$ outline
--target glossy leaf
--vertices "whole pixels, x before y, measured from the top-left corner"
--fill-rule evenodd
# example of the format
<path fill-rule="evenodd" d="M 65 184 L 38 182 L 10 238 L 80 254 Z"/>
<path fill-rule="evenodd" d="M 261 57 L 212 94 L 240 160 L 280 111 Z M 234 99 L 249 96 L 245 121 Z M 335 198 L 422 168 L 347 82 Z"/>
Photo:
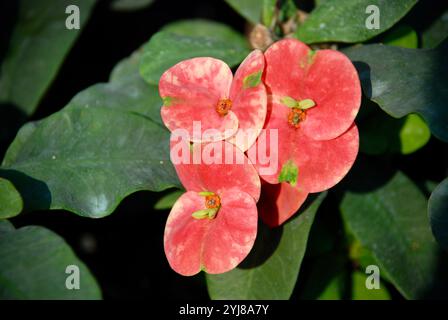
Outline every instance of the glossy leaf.
<path fill-rule="evenodd" d="M 185 191 L 181 190 L 174 190 L 161 197 L 154 205 L 154 209 L 159 210 L 166 210 L 171 209 L 174 204 L 177 200 Z"/>
<path fill-rule="evenodd" d="M 425 30 L 422 35 L 422 46 L 425 48 L 435 48 L 443 41 L 448 37 L 448 11 L 445 11 L 442 15 Z"/>
<path fill-rule="evenodd" d="M 19 6 L 18 21 L 12 35 L 6 57 L 1 67 L 0 86 L 0 103 L 6 103 L 14 105 L 27 115 L 32 114 L 47 89 L 56 75 L 65 57 L 83 28 L 88 19 L 94 4 L 96 0 L 64 0 L 58 1 L 46 0 L 40 1 L 22 0 Z M 67 29 L 66 22 L 72 12 L 66 13 L 66 8 L 71 5 L 78 6 L 80 13 L 80 29 Z"/>
<path fill-rule="evenodd" d="M 242 16 L 252 23 L 255 24 L 259 23 L 262 17 L 263 8 L 263 4 L 266 0 L 225 0 L 230 6 Z"/>
<path fill-rule="evenodd" d="M 238 268 L 220 275 L 207 275 L 208 290 L 212 299 L 288 299 L 292 293 L 300 268 L 301 263 L 306 250 L 309 232 L 318 208 L 326 194 L 322 194 L 302 210 L 292 219 L 281 227 L 270 229 L 261 223 L 254 248 L 249 255 Z"/>
<path fill-rule="evenodd" d="M 66 300 L 81 299 L 101 299 L 101 292 L 95 279 L 86 266 L 76 256 L 68 245 L 60 236 L 45 228 L 37 226 L 29 226 L 16 229 L 7 221 L 0 221 L 0 254 L 1 258 L 0 271 L 0 299 L 18 299 L 22 300 L 35 299 L 62 299 Z M 70 284 L 75 283 L 68 277 L 76 275 L 68 266 L 76 266 L 79 270 L 79 289 L 69 290 L 66 286 L 66 281 Z"/>
<path fill-rule="evenodd" d="M 330 41 L 351 43 L 364 41 L 384 32 L 391 27 L 403 17 L 417 2 L 417 0 L 397 0 L 393 1 L 381 0 L 326 0 L 314 9 L 308 18 L 301 26 L 297 28 L 296 37 L 307 43 L 311 43 L 326 42 Z M 366 27 L 367 20 L 373 11 L 367 11 L 368 7 L 373 5 L 379 9 L 379 29 Z"/>
<path fill-rule="evenodd" d="M 362 152 L 375 155 L 381 154 L 386 152 L 408 154 L 413 153 L 425 145 L 429 141 L 431 134 L 429 129 L 424 121 L 417 114 L 411 114 L 401 119 L 394 119 L 378 109 L 377 105 L 372 104 L 365 104 L 363 108 L 370 108 L 372 113 L 367 119 L 361 120 L 362 124 L 360 128 L 361 143 L 360 148 Z M 394 28 L 384 36 L 383 42 L 388 45 L 409 48 L 418 48 L 418 37 L 416 32 L 410 27 L 406 25 L 401 25 Z"/>
<path fill-rule="evenodd" d="M 9 218 L 15 216 L 21 212 L 23 208 L 23 201 L 20 195 L 12 183 L 6 179 L 0 178 L 0 219 Z"/>
<path fill-rule="evenodd" d="M 159 125 L 138 115 L 105 108 L 87 107 L 89 108 L 69 108 L 57 113 L 42 121 L 28 124 L 19 131 L 18 136 L 9 149 L 5 157 L 1 174 L 14 182 L 26 201 L 27 209 L 57 209 L 62 208 L 87 217 L 100 217 L 110 214 L 124 197 L 138 190 L 148 190 L 159 191 L 179 183 L 169 159 L 169 133 Z"/>
<path fill-rule="evenodd" d="M 425 122 L 417 114 L 412 114 L 400 119 L 395 119 L 381 111 L 375 113 L 368 118 L 360 122 L 360 150 L 365 153 L 373 155 L 377 155 L 385 153 L 394 153 L 409 154 L 414 152 L 425 146 L 431 137 L 431 133 Z"/>
<path fill-rule="evenodd" d="M 240 63 L 249 53 L 249 48 L 247 43 L 243 36 L 227 26 L 216 22 L 201 20 L 189 20 L 175 23 L 166 27 L 161 31 L 155 34 L 144 47 L 140 65 L 140 73 L 147 82 L 151 84 L 157 84 L 162 73 L 180 61 L 195 57 L 212 57 L 223 60 L 230 66 L 234 66 Z"/>
<path fill-rule="evenodd" d="M 428 206 L 429 215 L 432 231 L 436 239 L 441 246 L 448 250 L 448 177 L 438 185 L 431 195 Z"/>
<path fill-rule="evenodd" d="M 369 45 L 353 47 L 344 51 L 355 64 L 358 70 L 362 84 L 363 90 L 367 97 L 375 102 L 385 111 L 394 117 L 399 118 L 411 113 L 417 113 L 422 116 L 435 136 L 444 141 L 448 141 L 448 110 L 445 103 L 448 98 L 448 88 L 446 84 L 448 80 L 448 65 L 444 62 L 448 51 L 448 42 L 444 42 L 439 48 L 430 50 L 409 49 L 380 45 Z"/>
<path fill-rule="evenodd" d="M 440 251 L 432 236 L 426 214 L 426 198 L 412 181 L 400 172 L 388 177 L 385 172 L 379 168 L 375 169 L 374 165 L 370 164 L 368 168 L 360 165 L 350 176 L 351 183 L 341 202 L 341 209 L 344 220 L 350 231 L 373 255 L 378 264 L 381 274 L 385 273 L 398 290 L 407 298 L 414 299 L 422 298 L 431 296 L 438 288 L 446 286 L 446 280 L 438 274 Z"/>
<path fill-rule="evenodd" d="M 78 93 L 70 102 L 68 108 L 74 108 L 105 107 L 139 114 L 148 117 L 158 123 L 162 124 L 160 113 L 160 109 L 162 105 L 162 100 L 159 95 L 157 86 L 147 84 L 141 77 L 138 70 L 141 55 L 141 51 L 137 51 L 128 58 L 126 58 L 119 62 L 112 72 L 108 83 L 102 83 L 96 84 Z"/>

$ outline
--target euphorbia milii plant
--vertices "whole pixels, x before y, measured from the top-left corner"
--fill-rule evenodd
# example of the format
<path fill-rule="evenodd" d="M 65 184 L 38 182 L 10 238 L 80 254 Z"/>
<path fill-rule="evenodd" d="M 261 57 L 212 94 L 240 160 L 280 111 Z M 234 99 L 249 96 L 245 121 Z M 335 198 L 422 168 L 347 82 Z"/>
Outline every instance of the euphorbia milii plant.
<path fill-rule="evenodd" d="M 159 91 L 164 103 L 161 112 L 162 120 L 171 132 L 179 128 L 188 132 L 191 141 L 196 142 L 218 141 L 226 139 L 235 144 L 243 151 L 247 150 L 255 141 L 265 121 L 266 113 L 266 92 L 265 87 L 261 80 L 265 64 L 263 53 L 255 49 L 240 65 L 234 76 L 227 64 L 220 60 L 208 57 L 199 57 L 180 62 L 166 71 L 162 76 L 159 83 Z"/>
<path fill-rule="evenodd" d="M 354 162 L 358 151 L 358 133 L 354 120 L 360 106 L 361 92 L 359 80 L 354 66 L 343 54 L 333 50 L 313 51 L 298 40 L 288 39 L 273 44 L 264 55 L 258 50 L 253 51 L 242 63 L 233 78 L 230 70 L 224 62 L 211 58 L 195 58 L 178 63 L 163 74 L 159 85 L 164 104 L 161 111 L 163 122 L 172 131 L 171 158 L 179 177 L 187 192 L 176 201 L 167 220 L 164 239 L 166 256 L 172 268 L 182 275 L 193 275 L 203 270 L 209 273 L 222 273 L 233 269 L 247 256 L 253 245 L 257 230 L 257 203 L 261 191 L 262 197 L 258 207 L 263 221 L 271 227 L 280 225 L 299 209 L 310 193 L 320 192 L 332 187 L 344 177 Z M 268 158 L 279 164 L 272 170 L 270 163 L 258 159 L 258 149 L 265 150 Z M 216 157 L 217 161 L 204 161 L 204 153 Z M 232 161 L 228 162 L 223 149 L 230 150 Z M 243 140 L 238 139 L 238 133 L 246 133 Z M 257 138 L 262 127 L 267 131 Z M 242 153 L 247 150 L 250 160 Z M 175 142 L 177 136 L 185 138 Z M 262 188 L 259 176 L 264 180 Z M 199 123 L 200 131 L 194 126 Z M 245 161 L 234 162 L 239 158 Z"/>
<path fill-rule="evenodd" d="M 256 238 L 258 217 L 256 205 L 260 195 L 260 179 L 254 167 L 240 150 L 232 144 L 224 141 L 203 144 L 197 143 L 191 146 L 184 141 L 172 141 L 172 151 L 171 156 L 180 180 L 187 191 L 176 202 L 172 208 L 166 223 L 164 242 L 165 252 L 170 265 L 175 271 L 183 275 L 193 275 L 203 270 L 209 273 L 223 273 L 236 267 L 247 255 L 250 251 Z M 243 159 L 241 163 L 224 164 L 224 153 L 234 158 Z M 207 165 L 206 155 L 219 160 Z M 194 163 L 195 159 L 200 159 L 199 163 Z"/>
<path fill-rule="evenodd" d="M 339 182 L 347 173 L 353 164 L 358 152 L 359 141 L 357 128 L 354 121 L 361 103 L 361 88 L 357 72 L 350 60 L 343 54 L 334 50 L 322 50 L 314 51 L 300 41 L 293 39 L 285 39 L 275 43 L 265 51 L 266 66 L 264 80 L 268 94 L 268 114 L 265 126 L 266 135 L 261 135 L 253 149 L 259 144 L 264 144 L 270 157 L 277 157 L 279 166 L 275 172 L 264 174 L 259 170 L 262 179 L 269 184 L 280 184 L 275 186 L 266 185 L 260 205 L 263 220 L 272 227 L 282 223 L 297 211 L 309 193 L 321 192 L 330 188 Z M 278 129 L 278 146 L 271 148 L 268 142 L 271 129 Z M 266 165 L 252 157 L 256 167 L 259 169 Z"/>

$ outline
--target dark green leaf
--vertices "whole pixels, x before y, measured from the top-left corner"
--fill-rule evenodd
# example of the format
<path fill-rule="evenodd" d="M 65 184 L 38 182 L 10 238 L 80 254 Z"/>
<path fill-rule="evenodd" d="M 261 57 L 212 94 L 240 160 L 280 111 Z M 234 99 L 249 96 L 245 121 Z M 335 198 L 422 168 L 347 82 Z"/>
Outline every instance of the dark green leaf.
<path fill-rule="evenodd" d="M 177 63 L 183 60 L 195 57 L 213 57 L 222 60 L 232 67 L 238 64 L 246 57 L 249 52 L 249 48 L 247 43 L 243 36 L 227 26 L 219 23 L 202 20 L 190 20 L 175 23 L 166 27 L 161 31 L 155 34 L 144 47 L 140 65 L 140 72 L 145 80 L 151 84 L 158 84 L 161 75 L 168 69 Z"/>
<path fill-rule="evenodd" d="M 48 0 L 24 0 L 20 1 L 18 22 L 13 32 L 6 57 L 1 67 L 0 86 L 0 103 L 12 104 L 28 115 L 33 113 L 43 95 L 56 75 L 65 57 L 87 21 L 94 4 L 96 0 L 62 0 L 58 1 Z M 66 12 L 66 7 L 70 5 L 78 5 L 80 13 L 80 30 L 74 29 L 70 30 L 66 28 L 66 20 L 69 16 Z"/>
<path fill-rule="evenodd" d="M 87 107 L 83 108 L 68 108 L 51 116 L 37 124 L 33 123 L 27 125 L 19 131 L 17 139 L 12 143 L 5 157 L 1 174 L 13 181 L 24 198 L 28 209 L 66 209 L 81 215 L 91 217 L 101 217 L 111 213 L 124 197 L 138 190 L 148 190 L 159 191 L 178 184 L 177 178 L 169 159 L 169 132 L 157 124 L 138 115 L 106 108 Z"/>
<path fill-rule="evenodd" d="M 360 121 L 360 150 L 368 154 L 375 155 L 382 154 L 387 152 L 394 153 L 409 154 L 418 150 L 427 144 L 431 136 L 431 132 L 423 120 L 418 115 L 412 114 L 400 119 L 395 119 L 380 111 L 372 115 L 367 119 Z"/>
<path fill-rule="evenodd" d="M 76 256 L 64 240 L 56 234 L 49 230 L 38 226 L 28 226 L 16 230 L 8 221 L 0 221 L 0 254 L 1 258 L 0 269 L 0 299 L 65 299 L 69 300 L 78 299 L 101 299 L 101 292 L 95 279 L 87 268 Z M 67 289 L 66 280 L 73 272 L 66 272 L 68 266 L 77 266 L 79 270 L 79 289 Z"/>
<path fill-rule="evenodd" d="M 358 165 L 347 180 L 350 181 L 350 191 L 346 192 L 341 203 L 341 211 L 346 224 L 352 234 L 360 241 L 362 245 L 371 251 L 380 268 L 381 275 L 386 274 L 388 278 L 406 298 L 415 299 L 430 296 L 440 286 L 446 286 L 446 280 L 438 275 L 440 264 L 440 251 L 432 236 L 426 213 L 426 198 L 412 181 L 403 174 L 399 172 L 391 176 L 386 175 L 384 169 L 377 168 L 372 164 L 364 166 Z"/>
<path fill-rule="evenodd" d="M 422 46 L 425 48 L 435 48 L 443 41 L 448 37 L 448 11 L 445 11 L 434 23 L 429 26 L 429 28 L 424 31 L 422 35 Z"/>
<path fill-rule="evenodd" d="M 111 8 L 114 10 L 121 11 L 130 11 L 142 9 L 152 4 L 155 0 L 113 0 L 111 4 Z"/>
<path fill-rule="evenodd" d="M 129 57 L 120 62 L 112 71 L 109 83 L 102 83 L 94 85 L 79 93 L 71 100 L 68 106 L 69 108 L 104 107 L 141 114 L 162 125 L 160 113 L 160 109 L 162 105 L 162 100 L 159 95 L 157 86 L 147 84 L 141 77 L 138 70 L 141 55 L 141 51 L 138 51 Z"/>
<path fill-rule="evenodd" d="M 429 215 L 432 231 L 435 237 L 441 246 L 448 250 L 448 178 L 438 185 L 431 195 L 429 200 L 428 209 Z"/>
<path fill-rule="evenodd" d="M 367 97 L 375 102 L 385 111 L 394 117 L 399 118 L 411 113 L 419 113 L 430 127 L 432 133 L 441 140 L 448 142 L 448 109 L 445 104 L 448 99 L 448 66 L 445 62 L 448 51 L 448 42 L 437 49 L 425 50 L 401 48 L 381 45 L 369 45 L 353 47 L 345 51 L 357 68 L 361 79 L 363 90 Z"/>
<path fill-rule="evenodd" d="M 394 119 L 378 109 L 377 105 L 372 103 L 372 105 L 363 103 L 363 108 L 368 108 L 373 109 L 369 118 L 360 121 L 360 139 L 361 143 L 360 148 L 362 152 L 375 155 L 387 152 L 407 154 L 413 153 L 425 145 L 429 141 L 431 134 L 429 129 L 424 121 L 417 114 L 412 114 L 400 119 Z M 387 33 L 383 40 L 385 44 L 402 47 L 411 48 L 418 48 L 418 40 L 417 33 L 411 28 L 405 25 L 401 25 L 394 28 Z"/>
<path fill-rule="evenodd" d="M 6 179 L 0 178 L 0 219 L 9 218 L 18 215 L 22 211 L 23 207 L 23 201 L 20 195 L 12 183 Z"/>
<path fill-rule="evenodd" d="M 259 23 L 262 17 L 263 6 L 265 0 L 225 0 L 230 6 L 242 16 L 252 23 L 255 24 Z"/>
<path fill-rule="evenodd" d="M 308 235 L 318 208 L 326 194 L 320 194 L 306 209 L 302 209 L 296 216 L 282 227 L 270 229 L 261 224 L 255 245 L 250 254 L 239 267 L 227 273 L 216 275 L 207 275 L 207 282 L 209 293 L 212 299 L 288 299 L 292 293 L 297 279 L 303 257 L 307 248 Z"/>
<path fill-rule="evenodd" d="M 299 281 L 303 280 L 304 287 L 300 297 L 301 299 L 310 300 L 337 300 L 344 299 L 347 295 L 347 291 L 349 291 L 348 284 L 349 282 L 347 270 L 348 264 L 347 259 L 344 255 L 332 252 L 316 258 L 310 263 L 309 274 L 304 278 L 299 277 Z"/>
<path fill-rule="evenodd" d="M 167 194 L 162 197 L 155 203 L 154 208 L 154 209 L 159 210 L 164 210 L 171 209 L 174 204 L 177 200 L 185 191 L 181 190 L 175 190 Z"/>
<path fill-rule="evenodd" d="M 326 0 L 312 11 L 307 20 L 297 29 L 296 36 L 301 40 L 308 43 L 327 42 L 345 42 L 349 43 L 360 42 L 367 40 L 385 31 L 391 27 L 403 17 L 417 2 L 417 0 L 397 0 L 393 1 L 383 0 Z M 366 21 L 371 14 L 366 12 L 367 6 L 374 5 L 378 7 L 379 11 L 379 29 L 370 29 L 366 27 Z"/>
<path fill-rule="evenodd" d="M 14 231 L 15 229 L 12 223 L 7 220 L 4 220 L 0 221 L 0 236 L 8 232 Z"/>

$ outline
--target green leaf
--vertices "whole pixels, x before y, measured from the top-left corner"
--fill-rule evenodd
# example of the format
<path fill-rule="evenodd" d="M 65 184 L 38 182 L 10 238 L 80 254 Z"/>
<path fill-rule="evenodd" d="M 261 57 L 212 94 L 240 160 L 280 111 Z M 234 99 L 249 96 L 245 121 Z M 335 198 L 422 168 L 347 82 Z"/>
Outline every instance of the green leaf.
<path fill-rule="evenodd" d="M 303 207 L 295 217 L 281 227 L 269 230 L 265 225 L 260 224 L 256 242 L 254 247 L 249 255 L 238 268 L 226 273 L 218 275 L 206 275 L 208 290 L 212 299 L 288 299 L 293 291 L 307 245 L 308 235 L 314 220 L 315 215 L 326 194 L 322 192 L 307 208 Z"/>
<path fill-rule="evenodd" d="M 259 23 L 261 19 L 265 0 L 225 0 L 232 8 L 242 16 L 252 23 L 255 24 Z"/>
<path fill-rule="evenodd" d="M 346 291 L 345 285 L 345 281 L 346 281 L 344 273 L 340 273 L 333 277 L 327 284 L 323 290 L 317 298 L 319 300 L 342 300 L 344 296 L 343 296 L 345 289 Z"/>
<path fill-rule="evenodd" d="M 340 209 L 346 224 L 352 233 L 364 247 L 371 251 L 380 269 L 381 275 L 386 274 L 388 278 L 405 297 L 411 299 L 425 298 L 430 296 L 441 287 L 446 288 L 446 277 L 442 277 L 438 270 L 442 262 L 439 249 L 432 236 L 426 214 L 426 198 L 412 181 L 399 171 L 390 177 L 383 168 L 378 168 L 372 163 L 363 163 L 349 174 L 349 191 L 343 196 Z"/>
<path fill-rule="evenodd" d="M 19 7 L 18 21 L 11 38 L 8 51 L 1 67 L 0 78 L 0 103 L 12 104 L 28 115 L 32 114 L 47 89 L 56 75 L 65 57 L 86 23 L 96 0 L 63 0 L 59 1 L 45 0 L 40 1 L 22 0 Z M 66 7 L 70 5 L 78 5 L 80 13 L 80 30 L 74 29 L 70 30 L 66 28 L 66 20 L 69 16 L 66 12 Z"/>
<path fill-rule="evenodd" d="M 418 48 L 418 36 L 414 29 L 406 25 L 401 25 L 394 28 L 384 37 L 383 42 L 388 45 L 406 48 L 414 49 Z"/>
<path fill-rule="evenodd" d="M 428 205 L 428 210 L 432 231 L 439 244 L 443 247 L 448 250 L 448 178 L 447 178 L 439 184 L 433 192 L 430 197 Z"/>
<path fill-rule="evenodd" d="M 393 153 L 410 154 L 425 146 L 431 137 L 431 133 L 425 122 L 417 114 L 411 114 L 400 119 L 393 118 L 381 111 L 377 111 L 366 119 L 360 121 L 360 150 L 366 154 L 375 155 L 386 153 Z"/>
<path fill-rule="evenodd" d="M 360 130 L 361 140 L 361 151 L 369 154 L 378 155 L 386 152 L 408 154 L 412 153 L 426 145 L 431 136 L 430 131 L 425 122 L 416 114 L 412 114 L 400 119 L 394 119 L 379 110 L 376 105 L 372 106 L 364 104 L 364 108 L 370 108 L 375 110 L 373 115 L 361 122 Z M 418 39 L 417 34 L 411 27 L 404 25 L 392 28 L 392 30 L 387 33 L 383 40 L 385 44 L 402 47 L 411 48 L 418 48 Z"/>
<path fill-rule="evenodd" d="M 343 299 L 347 296 L 348 286 L 347 260 L 345 256 L 336 252 L 335 251 L 312 260 L 310 264 L 309 273 L 306 277 L 302 278 L 299 277 L 299 284 L 302 279 L 304 285 L 300 298 L 306 300 L 339 300 Z"/>
<path fill-rule="evenodd" d="M 157 124 L 139 115 L 106 108 L 94 107 L 68 108 L 55 114 L 36 124 L 31 122 L 19 131 L 18 137 L 11 145 L 5 157 L 1 174 L 14 183 L 24 198 L 28 209 L 65 209 L 83 216 L 98 218 L 110 214 L 124 197 L 138 190 L 148 190 L 159 191 L 178 184 L 177 177 L 169 159 L 169 132 Z"/>
<path fill-rule="evenodd" d="M 407 116 L 406 115 L 404 123 L 399 133 L 401 144 L 400 150 L 402 154 L 408 154 L 412 153 L 416 151 L 422 147 L 427 144 L 431 136 L 431 133 L 425 122 L 424 122 L 419 115 L 411 114 Z"/>
<path fill-rule="evenodd" d="M 0 223 L 0 237 L 4 234 L 8 232 L 14 231 L 15 229 L 15 228 L 11 222 L 7 220 L 1 220 Z"/>
<path fill-rule="evenodd" d="M 22 211 L 23 207 L 23 201 L 20 195 L 12 183 L 6 179 L 0 178 L 0 219 L 9 218 L 18 215 Z"/>
<path fill-rule="evenodd" d="M 174 204 L 177 200 L 185 191 L 181 190 L 176 190 L 170 192 L 163 196 L 155 203 L 154 208 L 154 209 L 159 210 L 166 210 L 171 209 Z"/>
<path fill-rule="evenodd" d="M 342 42 L 351 43 L 364 41 L 384 32 L 391 27 L 403 17 L 417 2 L 417 0 L 397 0 L 393 1 L 383 0 L 326 0 L 312 11 L 308 18 L 301 26 L 297 28 L 296 37 L 307 43 L 330 42 Z M 366 10 L 370 5 L 374 5 L 378 7 L 379 11 L 379 29 L 370 29 L 366 27 L 366 21 L 372 13 L 370 11 L 366 14 Z"/>
<path fill-rule="evenodd" d="M 110 6 L 113 10 L 120 11 L 130 11 L 142 9 L 147 7 L 152 4 L 155 0 L 113 0 Z"/>
<path fill-rule="evenodd" d="M 297 183 L 299 170 L 297 166 L 293 160 L 290 160 L 284 164 L 281 169 L 281 171 L 279 175 L 278 180 L 279 183 L 286 182 L 290 183 L 294 187 Z"/>
<path fill-rule="evenodd" d="M 364 92 L 368 98 L 377 103 L 382 109 L 393 117 L 400 118 L 411 113 L 416 113 L 423 117 L 434 135 L 444 141 L 448 142 L 448 110 L 445 105 L 448 98 L 448 88 L 446 84 L 448 80 L 448 65 L 444 62 L 448 52 L 448 41 L 442 46 L 436 49 L 425 50 L 400 48 L 391 46 L 377 45 L 369 45 L 353 47 L 344 51 L 354 63 L 358 70 Z"/>
<path fill-rule="evenodd" d="M 141 78 L 138 71 L 141 52 L 137 52 L 120 62 L 112 71 L 109 83 L 93 85 L 75 96 L 63 110 L 41 121 L 29 123 L 22 127 L 6 154 L 0 174 L 13 182 L 24 199 L 26 211 L 41 209 L 66 209 L 83 216 L 100 217 L 110 214 L 124 197 L 136 191 L 143 190 L 159 191 L 174 186 L 181 186 L 169 159 L 169 133 L 160 123 L 160 107 L 162 102 L 158 95 L 156 86 L 147 85 Z"/>
<path fill-rule="evenodd" d="M 448 37 L 448 11 L 445 11 L 442 15 L 425 30 L 422 35 L 422 46 L 425 48 L 435 48 L 441 43 Z"/>
<path fill-rule="evenodd" d="M 351 281 L 352 283 L 352 300 L 390 300 L 391 298 L 389 293 L 387 289 L 385 288 L 384 283 L 380 283 L 380 289 L 368 289 L 366 286 L 366 280 L 368 275 L 364 274 L 364 272 L 356 271 L 352 273 Z"/>
<path fill-rule="evenodd" d="M 19 299 L 23 300 L 34 299 L 62 299 L 66 300 L 81 299 L 101 299 L 101 292 L 95 279 L 83 262 L 78 259 L 69 246 L 61 237 L 46 228 L 35 226 L 28 226 L 16 230 L 8 221 L 0 221 L 0 254 L 2 258 L 0 266 L 0 299 Z M 77 266 L 79 270 L 79 289 L 67 290 L 66 283 L 67 277 L 73 274 L 73 270 L 66 272 L 68 266 Z"/>
<path fill-rule="evenodd" d="M 263 24 L 269 28 L 269 27 L 273 26 L 274 22 L 275 22 L 276 8 L 277 0 L 263 0 L 262 14 L 262 18 L 261 20 Z"/>
<path fill-rule="evenodd" d="M 144 47 L 140 67 L 140 73 L 147 82 L 151 84 L 158 84 L 161 75 L 168 69 L 177 63 L 183 60 L 195 57 L 213 57 L 222 60 L 232 67 L 240 63 L 248 54 L 250 50 L 246 41 L 243 36 L 226 25 L 214 22 L 203 20 L 188 20 L 175 23 L 167 26 L 153 36 L 150 40 Z"/>
<path fill-rule="evenodd" d="M 68 108 L 92 108 L 105 107 L 135 113 L 140 114 L 151 119 L 160 124 L 162 124 L 160 113 L 160 109 L 163 103 L 159 95 L 157 86 L 147 84 L 141 77 L 139 73 L 139 64 L 141 55 L 141 51 L 137 51 L 129 57 L 119 62 L 112 72 L 108 83 L 100 83 L 92 86 L 78 93 L 68 104 Z"/>

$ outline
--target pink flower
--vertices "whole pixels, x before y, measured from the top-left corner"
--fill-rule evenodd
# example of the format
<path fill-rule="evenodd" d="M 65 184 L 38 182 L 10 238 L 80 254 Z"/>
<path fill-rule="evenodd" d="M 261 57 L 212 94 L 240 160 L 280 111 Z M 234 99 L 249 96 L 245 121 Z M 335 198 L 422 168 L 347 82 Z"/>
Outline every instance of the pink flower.
<path fill-rule="evenodd" d="M 172 159 L 180 180 L 187 191 L 177 200 L 172 209 L 167 220 L 164 238 L 164 245 L 166 256 L 172 269 L 183 275 L 193 275 L 202 270 L 213 274 L 226 272 L 234 268 L 247 256 L 253 245 L 256 237 L 258 215 L 256 206 L 260 193 L 260 180 L 255 169 L 244 154 L 233 145 L 224 141 L 203 144 L 195 143 L 190 152 L 190 145 L 184 142 L 172 143 L 172 149 L 176 148 L 176 155 L 183 158 L 184 162 L 179 164 L 177 160 Z M 243 164 L 206 164 L 208 156 L 224 159 L 224 150 L 233 157 L 243 159 Z M 201 163 L 195 164 L 193 159 L 201 159 Z"/>
<path fill-rule="evenodd" d="M 265 52 L 266 66 L 264 80 L 268 94 L 268 115 L 264 128 L 268 130 L 266 136 L 261 135 L 254 146 L 265 145 L 271 158 L 277 157 L 279 166 L 276 171 L 264 175 L 261 169 L 270 165 L 261 163 L 248 151 L 262 179 L 271 184 L 289 183 L 288 185 L 268 186 L 264 187 L 267 196 L 260 203 L 262 219 L 270 225 L 275 226 L 281 224 L 297 211 L 306 198 L 307 194 L 327 190 L 339 182 L 347 173 L 352 166 L 357 156 L 359 143 L 358 131 L 354 121 L 361 103 L 361 88 L 357 72 L 350 60 L 343 54 L 334 50 L 325 50 L 313 51 L 303 43 L 294 39 L 287 39 L 276 42 Z M 269 148 L 270 129 L 278 129 L 278 148 Z M 267 211 L 268 205 L 271 209 L 271 217 Z"/>
<path fill-rule="evenodd" d="M 227 140 L 236 145 L 243 151 L 247 150 L 255 141 L 265 121 L 266 113 L 266 93 L 265 88 L 261 80 L 264 67 L 264 57 L 261 51 L 255 50 L 243 61 L 233 77 L 231 70 L 222 60 L 206 57 L 195 58 L 183 61 L 168 69 L 162 76 L 159 83 L 159 91 L 164 103 L 161 109 L 162 120 L 171 132 L 177 129 L 187 130 L 192 142 L 201 142 Z M 194 123 L 200 124 L 200 130 L 194 130 Z M 240 142 L 236 138 L 237 133 L 243 138 Z"/>

